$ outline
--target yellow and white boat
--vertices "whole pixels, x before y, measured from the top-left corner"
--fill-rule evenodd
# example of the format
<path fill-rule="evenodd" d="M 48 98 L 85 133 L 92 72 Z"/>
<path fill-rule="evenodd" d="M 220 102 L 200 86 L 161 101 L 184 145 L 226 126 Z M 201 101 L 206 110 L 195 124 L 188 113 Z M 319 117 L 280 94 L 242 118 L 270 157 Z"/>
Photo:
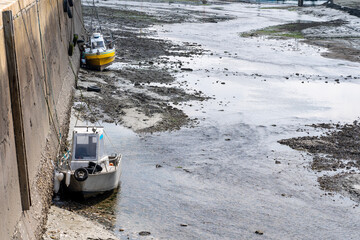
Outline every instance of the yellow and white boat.
<path fill-rule="evenodd" d="M 83 59 L 85 60 L 85 64 L 88 68 L 97 70 L 101 71 L 103 70 L 112 63 L 115 59 L 115 47 L 114 45 L 113 47 L 111 42 L 108 47 L 106 44 L 102 34 L 98 33 L 93 33 L 93 34 L 90 39 L 90 43 L 86 49 L 85 48 Z"/>

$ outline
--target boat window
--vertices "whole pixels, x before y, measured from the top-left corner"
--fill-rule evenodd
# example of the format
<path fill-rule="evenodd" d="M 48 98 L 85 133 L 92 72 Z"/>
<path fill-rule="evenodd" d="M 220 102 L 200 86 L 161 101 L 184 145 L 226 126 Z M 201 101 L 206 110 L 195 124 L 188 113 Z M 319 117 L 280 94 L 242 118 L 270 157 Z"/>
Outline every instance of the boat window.
<path fill-rule="evenodd" d="M 77 135 L 75 138 L 75 160 L 81 160 L 96 159 L 97 147 L 97 135 Z"/>
<path fill-rule="evenodd" d="M 98 44 L 96 44 L 98 48 L 103 47 L 104 47 L 104 42 L 102 41 L 97 41 L 96 43 Z"/>

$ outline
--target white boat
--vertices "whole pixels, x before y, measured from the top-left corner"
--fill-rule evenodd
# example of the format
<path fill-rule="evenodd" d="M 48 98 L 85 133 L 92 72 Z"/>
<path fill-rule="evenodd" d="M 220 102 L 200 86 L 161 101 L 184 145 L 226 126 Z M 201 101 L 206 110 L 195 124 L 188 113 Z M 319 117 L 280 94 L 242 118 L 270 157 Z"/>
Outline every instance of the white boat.
<path fill-rule="evenodd" d="M 65 185 L 69 191 L 82 194 L 84 196 L 94 195 L 115 189 L 119 186 L 121 173 L 121 164 L 122 156 L 119 154 L 106 155 L 104 151 L 104 128 L 97 126 L 88 127 L 87 125 L 83 127 L 75 127 L 73 132 L 72 153 L 65 166 L 61 166 L 59 172 L 63 174 L 62 177 L 55 177 L 55 181 L 60 180 L 60 182 L 65 175 Z"/>

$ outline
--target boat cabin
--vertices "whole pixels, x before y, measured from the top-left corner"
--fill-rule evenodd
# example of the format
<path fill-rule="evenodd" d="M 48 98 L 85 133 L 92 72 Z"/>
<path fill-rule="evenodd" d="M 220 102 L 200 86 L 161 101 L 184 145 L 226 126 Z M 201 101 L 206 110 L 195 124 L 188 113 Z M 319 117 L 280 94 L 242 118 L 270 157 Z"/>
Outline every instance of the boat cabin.
<path fill-rule="evenodd" d="M 92 53 L 103 52 L 107 50 L 105 43 L 105 41 L 103 37 L 100 33 L 93 33 L 92 37 L 91 35 L 90 44 L 91 45 L 90 48 Z"/>
<path fill-rule="evenodd" d="M 104 142 L 104 131 L 103 127 L 82 127 L 74 127 L 72 149 L 71 169 L 76 169 L 82 167 L 87 167 L 89 164 L 89 162 L 93 162 L 99 164 L 103 159 L 108 157 L 105 155 Z"/>

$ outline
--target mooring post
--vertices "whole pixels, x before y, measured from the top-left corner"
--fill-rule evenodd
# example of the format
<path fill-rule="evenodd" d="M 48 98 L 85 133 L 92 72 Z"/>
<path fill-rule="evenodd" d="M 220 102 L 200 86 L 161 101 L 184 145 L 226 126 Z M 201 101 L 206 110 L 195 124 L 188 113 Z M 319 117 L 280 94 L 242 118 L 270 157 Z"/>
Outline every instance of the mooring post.
<path fill-rule="evenodd" d="M 303 1 L 305 0 L 298 0 L 298 6 L 301 7 L 303 6 Z"/>
<path fill-rule="evenodd" d="M 15 141 L 16 153 L 18 172 L 18 176 L 20 187 L 21 202 L 23 211 L 25 210 L 29 210 L 31 205 L 31 200 L 29 182 L 28 172 L 26 151 L 23 120 L 21 101 L 20 84 L 18 74 L 18 68 L 17 63 L 15 43 L 13 21 L 12 11 L 4 11 L 2 14 L 5 43 L 7 63 L 8 71 L 12 113 Z"/>

